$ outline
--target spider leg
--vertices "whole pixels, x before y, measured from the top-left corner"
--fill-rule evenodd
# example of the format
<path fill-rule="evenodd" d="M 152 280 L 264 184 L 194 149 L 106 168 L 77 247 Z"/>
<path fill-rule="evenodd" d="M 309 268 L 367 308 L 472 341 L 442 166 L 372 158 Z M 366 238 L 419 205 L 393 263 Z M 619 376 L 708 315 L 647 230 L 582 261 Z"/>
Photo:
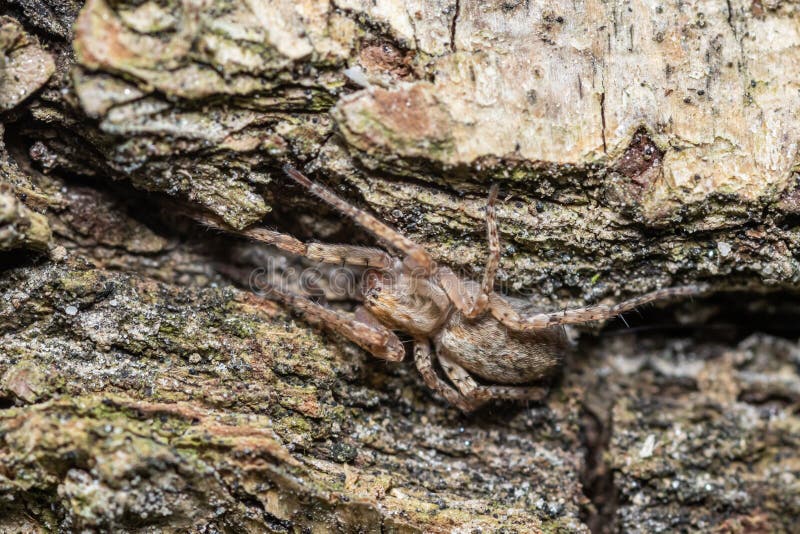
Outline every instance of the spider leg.
<path fill-rule="evenodd" d="M 427 386 L 432 390 L 440 394 L 449 403 L 457 407 L 466 413 L 472 411 L 476 408 L 456 390 L 445 381 L 438 376 L 433 367 L 433 359 L 430 343 L 427 339 L 421 338 L 415 340 L 414 347 L 414 356 L 416 366 Z"/>
<path fill-rule="evenodd" d="M 481 314 L 489 304 L 489 296 L 493 293 L 496 274 L 500 264 L 500 244 L 496 216 L 495 205 L 498 194 L 498 188 L 496 184 L 491 187 L 486 209 L 487 235 L 489 247 L 489 252 L 480 289 L 477 295 L 447 267 L 439 267 L 438 276 L 441 284 L 456 307 L 460 311 L 468 318 L 474 318 Z"/>
<path fill-rule="evenodd" d="M 378 269 L 388 269 L 392 264 L 392 259 L 387 253 L 379 249 L 368 247 L 345 245 L 337 245 L 317 243 L 308 243 L 307 248 L 306 257 L 312 260 L 330 264 L 347 265 L 370 267 Z"/>
<path fill-rule="evenodd" d="M 475 307 L 475 300 L 474 291 L 470 291 L 476 284 L 473 282 L 460 279 L 450 268 L 443 266 L 439 266 L 436 274 L 440 285 L 457 310 L 466 315 L 470 311 Z"/>
<path fill-rule="evenodd" d="M 405 350 L 399 338 L 394 333 L 383 326 L 364 309 L 358 309 L 355 315 L 349 313 L 328 309 L 303 297 L 284 292 L 272 285 L 266 285 L 262 283 L 258 286 L 263 289 L 266 297 L 282 303 L 303 314 L 308 322 L 315 324 L 341 335 L 367 351 L 375 357 L 389 361 L 402 361 L 405 356 Z"/>
<path fill-rule="evenodd" d="M 352 219 L 378 238 L 386 242 L 396 249 L 404 253 L 411 260 L 412 266 L 421 269 L 426 274 L 431 273 L 434 269 L 435 264 L 429 253 L 422 247 L 368 213 L 351 205 L 329 189 L 319 184 L 313 182 L 307 177 L 292 166 L 287 164 L 283 167 L 287 175 L 299 184 L 346 216 Z"/>
<path fill-rule="evenodd" d="M 191 213 L 190 216 L 202 224 L 211 228 L 238 235 L 263 243 L 268 244 L 287 252 L 306 257 L 311 260 L 329 264 L 350 265 L 387 269 L 392 265 L 392 258 L 384 251 L 376 248 L 345 245 L 337 245 L 318 243 L 304 243 L 291 236 L 260 227 L 253 227 L 241 230 L 232 229 L 207 214 Z"/>
<path fill-rule="evenodd" d="M 439 355 L 439 361 L 447 376 L 467 401 L 476 408 L 492 399 L 524 400 L 541 401 L 547 394 L 550 388 L 539 386 L 513 386 L 495 385 L 487 386 L 478 384 L 468 371 L 448 358 Z"/>
<path fill-rule="evenodd" d="M 483 312 L 489 301 L 488 296 L 493 293 L 496 274 L 500 263 L 500 246 L 495 207 L 498 194 L 498 187 L 496 184 L 491 187 L 486 209 L 487 233 L 487 237 L 489 248 L 489 254 L 485 268 L 481 288 L 481 296 L 486 298 L 476 300 L 475 307 L 472 312 L 467 314 L 468 317 L 474 317 Z"/>
<path fill-rule="evenodd" d="M 490 296 L 490 309 L 493 316 L 505 326 L 510 329 L 520 331 L 526 331 L 550 328 L 559 325 L 583 323 L 609 319 L 648 303 L 655 301 L 697 295 L 706 291 L 708 286 L 703 284 L 660 289 L 622 302 L 615 305 L 599 305 L 566 310 L 550 313 L 541 313 L 526 317 L 519 315 L 501 296 L 494 294 Z"/>

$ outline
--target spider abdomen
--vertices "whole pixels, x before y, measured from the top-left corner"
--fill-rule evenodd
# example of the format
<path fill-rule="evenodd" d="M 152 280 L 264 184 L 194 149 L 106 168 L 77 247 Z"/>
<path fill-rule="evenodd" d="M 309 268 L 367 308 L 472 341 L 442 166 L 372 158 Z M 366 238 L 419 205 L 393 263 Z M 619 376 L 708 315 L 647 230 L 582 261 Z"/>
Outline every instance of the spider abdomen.
<path fill-rule="evenodd" d="M 435 341 L 439 353 L 460 365 L 475 375 L 493 384 L 522 384 L 539 380 L 552 376 L 560 367 L 568 344 L 563 326 L 556 326 L 541 330 L 520 332 L 508 330 L 489 314 L 473 319 L 467 319 L 461 313 L 455 312 L 437 335 Z"/>

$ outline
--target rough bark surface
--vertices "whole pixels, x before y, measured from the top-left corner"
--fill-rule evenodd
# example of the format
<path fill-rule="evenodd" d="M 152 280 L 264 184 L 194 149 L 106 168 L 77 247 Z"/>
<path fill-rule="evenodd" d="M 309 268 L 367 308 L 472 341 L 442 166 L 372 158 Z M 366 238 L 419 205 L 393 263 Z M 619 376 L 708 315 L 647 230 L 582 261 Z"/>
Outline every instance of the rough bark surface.
<path fill-rule="evenodd" d="M 178 532 L 417 532 L 654 531 L 790 532 L 800 511 L 800 383 L 799 306 L 788 295 L 800 283 L 797 170 L 800 102 L 800 16 L 796 2 L 657 2 L 275 1 L 8 0 L 0 14 L 0 499 L 0 532 L 75 531 Z M 279 168 L 290 161 L 428 247 L 438 260 L 477 278 L 485 255 L 483 208 L 489 182 L 498 182 L 503 261 L 498 289 L 529 297 L 545 309 L 627 297 L 658 287 L 699 280 L 731 293 L 648 313 L 654 325 L 594 333 L 585 329 L 546 402 L 528 406 L 498 403 L 472 416 L 464 416 L 427 391 L 411 365 L 383 363 L 215 274 L 214 264 L 250 264 L 272 252 L 204 230 L 175 214 L 175 207 L 208 210 L 236 229 L 259 223 L 320 241 L 369 243 L 369 237 L 287 184 Z"/>

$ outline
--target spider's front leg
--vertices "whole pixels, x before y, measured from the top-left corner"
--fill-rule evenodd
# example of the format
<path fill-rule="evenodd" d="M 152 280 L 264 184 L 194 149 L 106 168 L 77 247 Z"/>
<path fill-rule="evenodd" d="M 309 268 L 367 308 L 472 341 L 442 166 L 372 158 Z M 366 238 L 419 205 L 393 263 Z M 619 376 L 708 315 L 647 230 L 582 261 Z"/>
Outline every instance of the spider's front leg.
<path fill-rule="evenodd" d="M 475 409 L 481 405 L 493 399 L 514 400 L 540 401 L 546 397 L 550 388 L 539 386 L 515 386 L 493 385 L 489 386 L 478 384 L 468 371 L 450 359 L 439 355 L 439 361 L 443 369 L 450 380 L 458 389 L 468 403 Z"/>
<path fill-rule="evenodd" d="M 498 187 L 495 183 L 491 188 L 486 208 L 487 236 L 489 248 L 489 253 L 480 287 L 476 293 L 473 283 L 467 283 L 461 280 L 453 271 L 446 267 L 440 267 L 437 273 L 440 283 L 457 309 L 470 319 L 482 314 L 489 304 L 489 296 L 493 293 L 496 275 L 500 262 L 500 246 L 495 207 L 498 194 Z"/>
<path fill-rule="evenodd" d="M 411 268 L 420 270 L 424 274 L 431 274 L 435 269 L 435 263 L 431 256 L 424 248 L 363 210 L 353 206 L 330 190 L 322 185 L 313 182 L 306 176 L 287 163 L 284 167 L 284 172 L 297 183 L 321 199 L 344 215 L 350 218 L 378 238 L 405 254 L 407 263 Z"/>
<path fill-rule="evenodd" d="M 565 310 L 558 312 L 536 314 L 529 317 L 523 317 L 514 310 L 505 299 L 495 294 L 491 295 L 489 307 L 493 316 L 505 326 L 510 329 L 518 331 L 528 331 L 545 329 L 560 325 L 585 323 L 610 319 L 640 306 L 654 301 L 671 299 L 679 297 L 689 297 L 701 294 L 708 290 L 708 286 L 703 284 L 660 289 L 622 302 L 615 305 L 599 305 Z"/>
<path fill-rule="evenodd" d="M 374 356 L 389 361 L 402 361 L 405 356 L 405 350 L 399 338 L 394 333 L 383 326 L 364 309 L 359 307 L 354 314 L 328 309 L 304 297 L 284 292 L 272 285 L 256 281 L 251 279 L 251 287 L 256 286 L 265 293 L 267 297 L 281 302 L 302 314 L 309 322 L 339 334 L 356 344 Z"/>
<path fill-rule="evenodd" d="M 340 245 L 317 243 L 305 243 L 289 235 L 260 227 L 254 227 L 238 230 L 228 227 L 209 215 L 191 212 L 190 216 L 205 226 L 251 239 L 258 242 L 274 246 L 279 249 L 293 254 L 303 256 L 311 260 L 329 264 L 362 266 L 380 269 L 388 269 L 392 264 L 392 258 L 384 251 L 376 248 L 347 245 Z"/>
<path fill-rule="evenodd" d="M 394 333 L 383 326 L 366 311 L 360 308 L 355 315 L 328 309 L 305 298 L 282 291 L 264 280 L 250 278 L 250 288 L 258 287 L 268 296 L 302 313 L 309 321 L 342 335 L 376 357 L 390 361 L 401 361 L 405 356 L 405 350 L 400 340 Z M 394 262 L 387 253 L 379 249 L 346 245 L 333 245 L 316 243 L 306 244 L 288 235 L 258 227 L 241 230 L 233 230 L 208 215 L 191 213 L 191 217 L 207 226 L 275 246 L 279 249 L 317 261 L 332 264 L 353 265 L 383 269 L 389 268 Z"/>

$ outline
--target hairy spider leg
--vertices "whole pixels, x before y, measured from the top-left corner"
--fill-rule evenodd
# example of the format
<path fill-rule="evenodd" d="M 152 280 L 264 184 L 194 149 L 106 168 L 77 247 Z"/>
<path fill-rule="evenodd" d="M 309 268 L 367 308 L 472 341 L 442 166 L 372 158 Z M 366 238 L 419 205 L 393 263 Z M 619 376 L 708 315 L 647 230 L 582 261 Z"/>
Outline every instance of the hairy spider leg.
<path fill-rule="evenodd" d="M 475 297 L 471 292 L 467 282 L 461 279 L 449 268 L 445 266 L 439 266 L 436 275 L 440 285 L 457 310 L 465 314 L 473 309 Z"/>
<path fill-rule="evenodd" d="M 242 230 L 236 230 L 221 222 L 218 218 L 203 212 L 182 207 L 176 208 L 184 215 L 209 228 L 243 236 L 258 241 L 272 245 L 281 250 L 298 255 L 305 255 L 307 246 L 304 243 L 291 236 L 262 228 L 253 228 Z"/>
<path fill-rule="evenodd" d="M 440 283 L 455 306 L 460 311 L 468 318 L 474 318 L 481 314 L 487 307 L 489 303 L 489 295 L 493 294 L 496 275 L 500 262 L 500 245 L 495 206 L 498 194 L 498 187 L 495 183 L 491 188 L 486 208 L 487 236 L 489 252 L 479 293 L 473 296 L 464 282 L 447 267 L 440 267 L 437 272 Z"/>
<path fill-rule="evenodd" d="M 363 317 L 359 318 L 349 313 L 328 309 L 305 298 L 281 291 L 273 285 L 261 284 L 266 297 L 280 302 L 301 313 L 310 323 L 315 324 L 339 334 L 356 344 L 374 356 L 389 361 L 402 361 L 405 356 L 405 351 L 399 337 L 376 321 L 365 322 Z M 360 315 L 366 311 L 359 311 Z"/>
<path fill-rule="evenodd" d="M 349 217 L 377 237 L 403 253 L 411 260 L 413 267 L 422 269 L 423 274 L 431 274 L 435 268 L 435 262 L 424 248 L 368 213 L 351 205 L 329 189 L 312 181 L 292 166 L 287 164 L 284 168 L 285 173 L 296 182 L 346 216 Z"/>
<path fill-rule="evenodd" d="M 414 344 L 414 357 L 416 366 L 419 372 L 429 389 L 438 393 L 449 403 L 459 408 L 464 412 L 469 412 L 474 410 L 474 406 L 458 393 L 459 392 L 438 376 L 433 367 L 433 358 L 429 341 L 424 338 L 417 338 Z"/>
<path fill-rule="evenodd" d="M 471 314 L 466 315 L 473 317 L 482 312 L 488 304 L 488 295 L 493 294 L 496 274 L 500 263 L 500 245 L 495 206 L 498 195 L 498 186 L 495 184 L 491 187 L 486 209 L 487 233 L 487 238 L 489 249 L 489 254 L 485 268 L 481 287 L 482 291 L 482 295 L 486 296 L 485 304 L 478 306 L 481 301 L 476 301 L 476 310 Z"/>
<path fill-rule="evenodd" d="M 376 248 L 345 245 L 340 245 L 317 243 L 304 243 L 291 236 L 260 227 L 253 227 L 240 230 L 233 229 L 223 224 L 214 218 L 205 214 L 193 213 L 189 215 L 202 224 L 211 228 L 242 236 L 256 241 L 274 246 L 279 249 L 293 254 L 303 256 L 311 260 L 329 264 L 362 266 L 380 269 L 387 269 L 392 266 L 392 258 L 384 251 Z"/>
<path fill-rule="evenodd" d="M 258 294 L 284 305 L 302 314 L 308 322 L 343 336 L 378 358 L 390 361 L 402 361 L 405 356 L 405 350 L 401 341 L 394 333 L 383 326 L 365 309 L 360 306 L 356 308 L 355 313 L 349 313 L 328 309 L 304 297 L 291 294 L 263 280 L 255 278 L 260 271 L 252 271 L 224 264 L 215 264 L 215 269 L 240 285 L 247 285 Z"/>
<path fill-rule="evenodd" d="M 539 386 L 521 386 L 481 385 L 471 376 L 467 370 L 448 358 L 438 355 L 439 361 L 446 375 L 456 387 L 473 409 L 493 399 L 518 400 L 539 401 L 545 398 L 550 388 Z"/>
<path fill-rule="evenodd" d="M 500 296 L 494 293 L 490 298 L 490 309 L 493 316 L 509 329 L 520 331 L 528 331 L 548 328 L 559 325 L 583 323 L 609 319 L 648 303 L 655 301 L 697 295 L 707 291 L 708 286 L 704 284 L 699 284 L 660 289 L 622 302 L 615 305 L 599 305 L 566 310 L 550 313 L 539 313 L 526 318 L 521 316 Z"/>

